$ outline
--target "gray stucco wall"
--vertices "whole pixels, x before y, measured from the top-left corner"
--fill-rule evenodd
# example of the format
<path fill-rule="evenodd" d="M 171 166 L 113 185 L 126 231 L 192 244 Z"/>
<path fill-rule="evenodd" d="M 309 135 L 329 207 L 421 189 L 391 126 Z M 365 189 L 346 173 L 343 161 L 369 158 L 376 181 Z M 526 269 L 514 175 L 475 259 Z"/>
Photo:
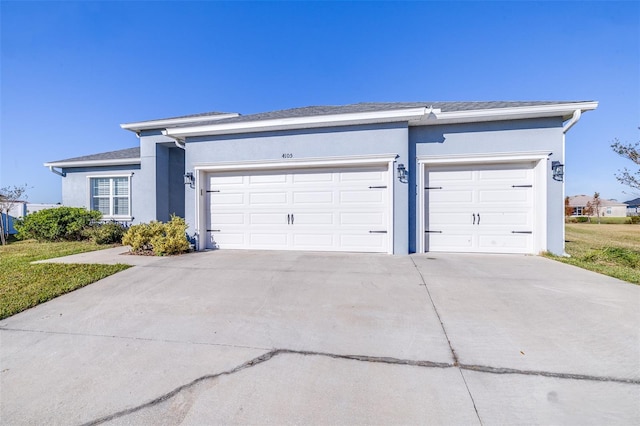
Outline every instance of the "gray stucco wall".
<path fill-rule="evenodd" d="M 139 165 L 129 165 L 125 166 L 95 167 L 69 168 L 64 168 L 63 171 L 67 175 L 62 178 L 62 204 L 66 206 L 90 208 L 89 201 L 89 189 L 88 176 L 107 176 L 127 174 L 133 174 L 131 177 L 131 194 L 130 198 L 131 206 L 131 213 L 134 218 L 134 222 L 140 222 L 136 212 L 142 208 L 138 197 L 143 192 L 144 182 L 141 178 L 141 170 Z"/>
<path fill-rule="evenodd" d="M 547 215 L 547 238 L 548 250 L 561 255 L 564 250 L 564 214 L 563 183 L 551 179 L 551 162 L 555 160 L 564 163 L 562 122 L 560 118 L 517 120 L 512 121 L 413 127 L 409 131 L 409 150 L 414 160 L 412 164 L 413 170 L 417 170 L 416 156 L 427 155 L 443 155 L 545 151 L 550 153 L 547 163 L 547 212 L 536 212 Z M 409 235 L 411 236 L 410 251 L 415 251 L 417 246 L 418 210 L 415 197 L 412 197 L 410 208 L 411 215 Z M 410 184 L 416 194 L 418 189 L 415 173 L 410 173 Z"/>
<path fill-rule="evenodd" d="M 325 128 L 297 131 L 266 132 L 241 135 L 232 135 L 189 138 L 186 143 L 185 171 L 194 171 L 194 165 L 203 163 L 238 162 L 261 160 L 283 160 L 281 154 L 288 153 L 293 154 L 293 160 L 329 157 L 383 154 L 398 154 L 397 162 L 408 164 L 408 128 L 405 122 L 388 124 Z M 408 185 L 401 183 L 394 179 L 394 254 L 408 254 L 408 208 L 409 202 Z M 185 217 L 190 226 L 189 233 L 195 233 L 195 191 L 187 186 L 185 194 Z"/>

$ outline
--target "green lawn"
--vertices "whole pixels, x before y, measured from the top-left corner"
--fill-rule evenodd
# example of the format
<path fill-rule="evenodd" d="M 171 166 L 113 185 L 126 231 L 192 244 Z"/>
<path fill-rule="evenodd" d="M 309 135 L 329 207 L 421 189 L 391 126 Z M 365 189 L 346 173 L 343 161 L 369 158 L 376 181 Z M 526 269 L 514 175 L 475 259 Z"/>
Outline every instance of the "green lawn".
<path fill-rule="evenodd" d="M 579 223 L 579 224 L 565 224 L 566 236 L 566 252 L 572 256 L 568 258 L 553 256 L 547 256 L 560 261 L 627 281 L 636 284 L 640 284 L 640 225 L 618 224 Z"/>
<path fill-rule="evenodd" d="M 30 262 L 107 248 L 112 246 L 102 246 L 89 242 L 73 242 L 41 243 L 32 241 L 12 242 L 5 246 L 0 246 L 0 320 L 66 293 L 94 282 L 120 271 L 127 269 L 129 265 L 45 264 L 30 264 Z"/>

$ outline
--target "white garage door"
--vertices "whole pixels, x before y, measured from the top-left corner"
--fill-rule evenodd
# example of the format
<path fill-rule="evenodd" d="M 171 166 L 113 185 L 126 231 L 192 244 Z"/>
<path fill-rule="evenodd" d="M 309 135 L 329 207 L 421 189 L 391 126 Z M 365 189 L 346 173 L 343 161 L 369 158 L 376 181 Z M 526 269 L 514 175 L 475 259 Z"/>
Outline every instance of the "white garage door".
<path fill-rule="evenodd" d="M 471 166 L 427 167 L 425 171 L 425 251 L 504 253 L 533 253 L 534 196 L 533 177 L 533 163 Z"/>
<path fill-rule="evenodd" d="M 265 171 L 210 173 L 207 178 L 208 209 L 207 236 L 208 248 L 338 251 L 387 252 L 389 244 L 389 209 L 388 166 L 372 167 Z"/>

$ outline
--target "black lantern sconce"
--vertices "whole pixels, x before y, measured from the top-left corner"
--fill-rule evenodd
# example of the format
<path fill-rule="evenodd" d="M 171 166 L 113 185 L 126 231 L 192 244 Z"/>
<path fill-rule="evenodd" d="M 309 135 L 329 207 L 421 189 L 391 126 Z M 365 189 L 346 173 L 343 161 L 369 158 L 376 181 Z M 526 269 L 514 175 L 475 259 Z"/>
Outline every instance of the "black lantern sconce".
<path fill-rule="evenodd" d="M 407 182 L 407 178 L 408 172 L 404 164 L 401 163 L 397 165 L 397 176 L 400 182 L 406 183 Z"/>
<path fill-rule="evenodd" d="M 184 184 L 190 186 L 190 188 L 195 188 L 195 180 L 194 175 L 192 172 L 188 172 L 183 175 L 184 179 Z"/>
<path fill-rule="evenodd" d="M 554 180 L 562 182 L 563 181 L 564 173 L 564 165 L 559 161 L 552 161 L 552 176 Z"/>

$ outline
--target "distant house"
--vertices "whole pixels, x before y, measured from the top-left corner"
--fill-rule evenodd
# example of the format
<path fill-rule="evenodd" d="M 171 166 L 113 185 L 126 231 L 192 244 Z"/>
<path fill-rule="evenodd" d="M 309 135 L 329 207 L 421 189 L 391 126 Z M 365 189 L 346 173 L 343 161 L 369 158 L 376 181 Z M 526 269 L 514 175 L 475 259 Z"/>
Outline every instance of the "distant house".
<path fill-rule="evenodd" d="M 121 128 L 133 132 L 137 147 L 49 162 L 44 165 L 62 178 L 62 204 L 101 211 L 104 219 L 132 223 L 169 220 L 171 213 L 186 218 L 188 233 L 197 249 L 244 249 L 379 252 L 393 254 L 436 252 L 535 253 L 546 251 L 564 253 L 563 174 L 565 135 L 583 114 L 598 107 L 594 101 L 494 101 L 486 102 L 410 102 L 312 106 L 247 115 L 215 112 L 121 124 Z"/>
<path fill-rule="evenodd" d="M 569 196 L 569 206 L 573 209 L 571 216 L 586 216 L 595 217 L 599 215 L 594 210 L 589 216 L 587 213 L 587 207 L 588 203 L 594 204 L 594 198 L 591 196 L 583 195 Z M 626 217 L 627 213 L 627 205 L 624 203 L 620 203 L 615 200 L 607 199 L 600 199 L 600 216 L 605 217 Z"/>
<path fill-rule="evenodd" d="M 17 232 L 14 227 L 14 223 L 15 219 L 19 219 L 23 217 L 27 214 L 27 201 L 16 201 L 12 208 L 8 211 L 8 215 L 3 212 L 2 217 L 3 224 L 6 224 L 8 231 L 10 235 L 16 234 Z"/>
<path fill-rule="evenodd" d="M 630 200 L 623 203 L 628 207 L 626 208 L 627 214 L 627 215 L 632 216 L 636 216 L 640 215 L 640 198 L 635 198 L 637 199 Z"/>

